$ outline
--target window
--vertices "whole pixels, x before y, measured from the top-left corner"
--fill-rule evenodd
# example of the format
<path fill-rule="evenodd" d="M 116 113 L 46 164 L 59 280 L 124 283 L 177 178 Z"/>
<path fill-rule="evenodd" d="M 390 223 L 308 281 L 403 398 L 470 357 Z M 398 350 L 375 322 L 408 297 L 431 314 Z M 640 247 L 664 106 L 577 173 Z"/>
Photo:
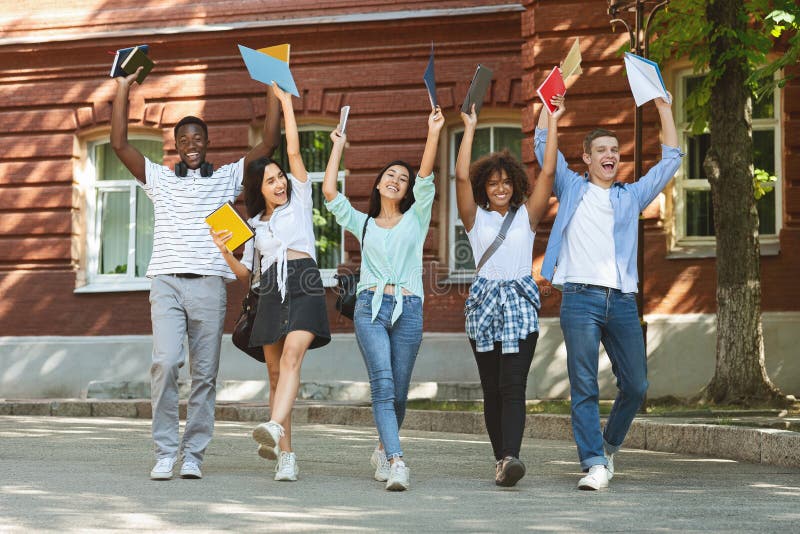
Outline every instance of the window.
<path fill-rule="evenodd" d="M 703 168 L 703 162 L 710 145 L 710 133 L 707 131 L 699 135 L 694 135 L 689 131 L 687 114 L 683 104 L 691 92 L 701 84 L 704 76 L 683 72 L 678 77 L 678 98 L 676 102 L 676 115 L 682 123 L 682 146 L 688 151 L 682 169 L 675 182 L 676 207 L 675 232 L 678 247 L 698 247 L 714 245 L 714 216 L 709 183 Z M 752 122 L 755 169 L 759 169 L 776 178 L 771 191 L 762 196 L 756 203 L 759 216 L 759 231 L 762 243 L 776 243 L 781 221 L 780 119 L 778 94 L 770 93 L 759 101 L 753 99 L 753 117 Z"/>
<path fill-rule="evenodd" d="M 451 177 L 449 191 L 449 240 L 450 246 L 449 257 L 450 273 L 452 277 L 456 278 L 460 277 L 467 278 L 471 277 L 475 269 L 475 262 L 465 229 L 458 215 L 455 188 L 455 164 L 463 133 L 463 129 L 452 131 L 450 142 L 450 173 Z M 472 150 L 472 162 L 491 152 L 507 149 L 521 162 L 521 141 L 523 137 L 520 125 L 508 124 L 496 124 L 478 127 L 475 133 Z"/>
<path fill-rule="evenodd" d="M 323 284 L 327 287 L 335 286 L 336 282 L 333 276 L 336 272 L 339 264 L 343 262 L 343 230 L 334 217 L 324 206 L 325 197 L 322 193 L 322 181 L 332 147 L 330 136 L 331 129 L 317 126 L 300 127 L 300 150 L 309 178 L 312 182 L 313 208 L 313 221 L 316 240 L 316 252 L 318 265 L 321 272 Z M 282 136 L 281 146 L 275 156 L 287 172 L 289 171 L 286 150 L 285 136 Z M 343 163 L 338 176 L 339 191 L 344 191 L 344 174 Z"/>
<path fill-rule="evenodd" d="M 152 203 L 139 184 L 115 154 L 109 142 L 103 141 L 89 144 L 86 174 L 86 211 L 87 231 L 86 254 L 86 285 L 76 290 L 82 292 L 144 290 L 149 289 L 150 285 L 145 275 L 152 252 L 154 215 Z M 159 135 L 158 139 L 132 138 L 128 141 L 152 161 L 161 162 L 163 158 L 163 142 Z"/>

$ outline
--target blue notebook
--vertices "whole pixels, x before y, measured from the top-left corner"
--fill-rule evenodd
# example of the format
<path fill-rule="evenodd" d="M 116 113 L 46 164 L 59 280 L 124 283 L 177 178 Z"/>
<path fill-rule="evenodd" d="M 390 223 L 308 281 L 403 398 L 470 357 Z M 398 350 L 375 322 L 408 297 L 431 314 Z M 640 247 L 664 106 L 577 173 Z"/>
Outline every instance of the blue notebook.
<path fill-rule="evenodd" d="M 293 95 L 299 97 L 299 93 L 287 63 L 268 55 L 253 49 L 240 45 L 238 45 L 241 54 L 251 78 L 264 84 L 271 85 L 273 81 L 277 83 L 280 88 Z"/>

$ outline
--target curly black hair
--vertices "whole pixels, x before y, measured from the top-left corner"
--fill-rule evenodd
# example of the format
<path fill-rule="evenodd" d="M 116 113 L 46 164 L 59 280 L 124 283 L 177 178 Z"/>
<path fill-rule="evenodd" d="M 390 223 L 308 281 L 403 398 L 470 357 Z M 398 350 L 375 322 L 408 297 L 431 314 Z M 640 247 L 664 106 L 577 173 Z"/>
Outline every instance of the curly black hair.
<path fill-rule="evenodd" d="M 491 177 L 504 171 L 512 183 L 513 187 L 512 197 L 510 201 L 510 206 L 517 207 L 523 203 L 529 194 L 529 185 L 528 178 L 525 168 L 507 149 L 500 152 L 493 152 L 475 161 L 470 168 L 470 176 L 475 202 L 482 207 L 488 207 L 489 201 L 486 191 L 486 184 Z"/>
<path fill-rule="evenodd" d="M 282 166 L 276 161 L 268 157 L 262 157 L 250 162 L 246 168 L 244 182 L 245 205 L 249 217 L 254 217 L 266 209 L 266 203 L 261 189 L 264 177 L 265 168 L 271 164 L 276 165 L 286 177 L 287 183 L 286 189 L 287 197 L 287 202 L 291 200 L 292 188 L 292 183 Z"/>

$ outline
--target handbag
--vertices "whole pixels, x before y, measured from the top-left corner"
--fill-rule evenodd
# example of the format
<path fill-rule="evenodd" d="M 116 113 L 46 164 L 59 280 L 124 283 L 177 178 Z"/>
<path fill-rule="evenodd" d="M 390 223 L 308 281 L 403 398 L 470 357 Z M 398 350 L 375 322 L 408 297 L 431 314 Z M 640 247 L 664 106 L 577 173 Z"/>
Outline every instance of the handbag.
<path fill-rule="evenodd" d="M 336 288 L 337 297 L 335 306 L 341 315 L 351 320 L 353 320 L 357 295 L 357 287 L 360 280 L 360 271 L 347 274 L 336 274 L 337 283 Z M 363 247 L 369 216 L 368 216 L 364 223 L 362 231 L 361 248 L 363 252 Z"/>
<path fill-rule="evenodd" d="M 242 309 L 233 329 L 232 338 L 233 344 L 239 349 L 251 357 L 260 362 L 265 362 L 265 357 L 261 346 L 255 346 L 251 347 L 249 343 L 256 317 L 259 299 L 260 275 L 260 252 L 254 248 L 254 252 L 253 269 L 251 273 L 249 288 L 248 292 L 244 298 L 242 304 Z"/>

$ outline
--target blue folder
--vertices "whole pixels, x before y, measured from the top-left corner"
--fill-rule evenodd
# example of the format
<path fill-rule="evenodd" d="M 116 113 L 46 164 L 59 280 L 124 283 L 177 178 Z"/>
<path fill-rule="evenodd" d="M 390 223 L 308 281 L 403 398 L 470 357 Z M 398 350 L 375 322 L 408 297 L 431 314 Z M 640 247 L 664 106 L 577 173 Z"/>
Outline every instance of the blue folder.
<path fill-rule="evenodd" d="M 293 95 L 299 97 L 299 93 L 287 63 L 268 55 L 253 49 L 240 45 L 238 45 L 241 54 L 251 78 L 264 84 L 271 85 L 273 81 L 277 83 L 280 88 Z"/>

